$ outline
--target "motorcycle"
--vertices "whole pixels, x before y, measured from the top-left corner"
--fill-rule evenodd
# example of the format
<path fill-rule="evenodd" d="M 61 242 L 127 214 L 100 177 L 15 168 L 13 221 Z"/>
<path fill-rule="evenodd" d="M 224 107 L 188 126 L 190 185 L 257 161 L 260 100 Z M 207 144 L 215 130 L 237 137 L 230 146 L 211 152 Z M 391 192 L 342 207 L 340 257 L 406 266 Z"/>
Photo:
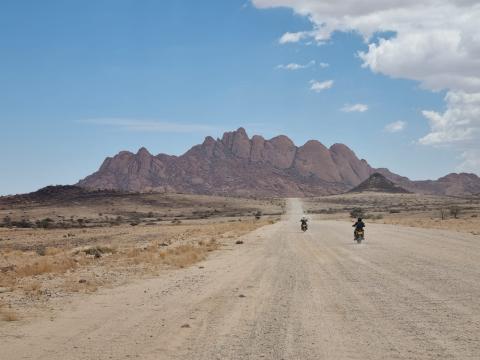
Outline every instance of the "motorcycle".
<path fill-rule="evenodd" d="M 307 223 L 302 223 L 301 225 L 301 229 L 303 232 L 307 231 L 308 227 Z"/>
<path fill-rule="evenodd" d="M 356 241 L 359 245 L 364 239 L 365 233 L 363 229 L 355 229 L 354 234 L 354 241 Z"/>

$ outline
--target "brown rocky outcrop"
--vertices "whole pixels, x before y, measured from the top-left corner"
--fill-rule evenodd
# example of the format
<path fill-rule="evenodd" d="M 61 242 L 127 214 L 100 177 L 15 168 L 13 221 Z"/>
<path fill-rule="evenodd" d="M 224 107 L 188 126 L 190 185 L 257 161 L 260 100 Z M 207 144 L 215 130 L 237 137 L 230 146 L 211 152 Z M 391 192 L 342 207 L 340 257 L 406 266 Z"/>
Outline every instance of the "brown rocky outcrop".
<path fill-rule="evenodd" d="M 349 191 L 354 193 L 357 192 L 372 192 L 395 193 L 410 193 L 408 191 L 389 180 L 386 177 L 379 173 L 373 173 L 370 177 L 354 188 Z"/>

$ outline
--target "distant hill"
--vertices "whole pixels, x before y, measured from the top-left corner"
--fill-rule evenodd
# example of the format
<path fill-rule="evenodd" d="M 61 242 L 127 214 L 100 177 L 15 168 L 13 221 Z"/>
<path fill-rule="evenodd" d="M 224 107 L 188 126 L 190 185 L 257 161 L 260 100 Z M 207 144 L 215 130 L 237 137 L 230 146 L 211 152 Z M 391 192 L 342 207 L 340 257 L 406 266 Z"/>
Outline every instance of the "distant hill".
<path fill-rule="evenodd" d="M 335 194 L 342 193 L 356 187 L 375 173 L 379 173 L 392 182 L 409 191 L 428 194 L 465 196 L 480 193 L 480 178 L 473 174 L 450 174 L 437 180 L 414 181 L 391 172 L 387 168 L 376 169 L 371 167 L 366 160 L 358 158 L 350 148 L 343 144 L 335 144 L 328 148 L 316 140 L 311 140 L 298 147 L 286 136 L 282 135 L 269 139 L 256 135 L 250 138 L 242 127 L 235 131 L 225 133 L 221 139 L 206 137 L 203 143 L 193 147 L 180 157 L 163 154 L 153 155 L 143 147 L 136 153 L 123 151 L 112 157 L 106 158 L 98 171 L 78 182 L 78 186 L 89 189 L 112 189 L 124 191 L 149 192 L 170 192 L 212 195 L 262 197 L 266 196 L 295 197 Z"/>
<path fill-rule="evenodd" d="M 99 198 L 103 198 L 107 196 L 121 196 L 126 195 L 126 193 L 118 190 L 102 190 L 88 189 L 72 185 L 57 185 L 53 186 L 48 186 L 31 193 L 9 196 L 0 197 L 0 204 L 6 204 L 29 205 L 31 204 L 70 203 L 75 201 L 88 200 Z"/>
<path fill-rule="evenodd" d="M 354 188 L 348 191 L 352 193 L 359 192 L 373 192 L 396 193 L 410 193 L 410 192 L 394 183 L 386 178 L 386 177 L 379 173 L 374 173 L 366 180 Z"/>
<path fill-rule="evenodd" d="M 480 179 L 477 175 L 470 173 L 451 173 L 436 180 L 423 180 L 413 181 L 405 177 L 395 174 L 384 168 L 376 169 L 379 174 L 380 173 L 393 182 L 411 192 L 418 193 L 436 195 L 461 196 L 480 195 Z"/>

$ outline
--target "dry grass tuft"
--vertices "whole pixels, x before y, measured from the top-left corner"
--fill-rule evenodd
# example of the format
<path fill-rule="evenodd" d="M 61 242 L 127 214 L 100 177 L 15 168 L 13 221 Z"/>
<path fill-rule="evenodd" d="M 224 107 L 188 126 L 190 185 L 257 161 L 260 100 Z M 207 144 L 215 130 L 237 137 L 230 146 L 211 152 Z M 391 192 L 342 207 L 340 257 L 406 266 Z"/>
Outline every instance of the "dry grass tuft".
<path fill-rule="evenodd" d="M 73 259 L 68 257 L 64 255 L 59 256 L 47 257 L 46 256 L 36 260 L 35 262 L 21 266 L 15 271 L 17 275 L 22 277 L 35 276 L 48 273 L 62 274 L 76 267 L 76 263 Z"/>
<path fill-rule="evenodd" d="M 168 265 L 183 268 L 193 264 L 204 259 L 207 251 L 205 246 L 182 245 L 173 249 L 166 251 L 164 257 L 164 262 Z"/>
<path fill-rule="evenodd" d="M 164 250 L 157 243 L 152 243 L 143 248 L 135 248 L 127 250 L 125 256 L 133 264 L 137 265 L 141 264 L 154 265 L 161 265 L 163 264 L 171 266 L 183 268 L 205 259 L 207 253 L 218 248 L 218 245 L 214 238 L 206 242 L 202 240 L 195 245 L 193 244 L 183 244 Z M 121 252 L 117 256 L 122 257 Z"/>

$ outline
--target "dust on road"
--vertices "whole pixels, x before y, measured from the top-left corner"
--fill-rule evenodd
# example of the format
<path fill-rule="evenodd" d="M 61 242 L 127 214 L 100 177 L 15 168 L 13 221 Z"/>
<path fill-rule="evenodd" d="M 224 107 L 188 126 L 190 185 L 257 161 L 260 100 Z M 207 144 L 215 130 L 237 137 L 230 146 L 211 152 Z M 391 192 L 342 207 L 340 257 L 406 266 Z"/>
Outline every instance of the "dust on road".
<path fill-rule="evenodd" d="M 299 220 L 303 212 L 300 200 L 291 199 L 283 221 L 260 229 L 244 237 L 244 244 L 217 252 L 199 266 L 170 272 L 164 276 L 109 290 L 79 300 L 52 319 L 37 320 L 29 324 L 10 324 L 0 327 L 0 358 L 9 360 L 24 359 L 209 359 L 479 359 L 480 353 L 480 241 L 473 235 L 434 230 L 417 229 L 386 225 L 367 225 L 367 241 L 361 245 L 353 244 L 351 224 L 337 221 L 312 221 L 306 234 L 301 232 Z"/>

